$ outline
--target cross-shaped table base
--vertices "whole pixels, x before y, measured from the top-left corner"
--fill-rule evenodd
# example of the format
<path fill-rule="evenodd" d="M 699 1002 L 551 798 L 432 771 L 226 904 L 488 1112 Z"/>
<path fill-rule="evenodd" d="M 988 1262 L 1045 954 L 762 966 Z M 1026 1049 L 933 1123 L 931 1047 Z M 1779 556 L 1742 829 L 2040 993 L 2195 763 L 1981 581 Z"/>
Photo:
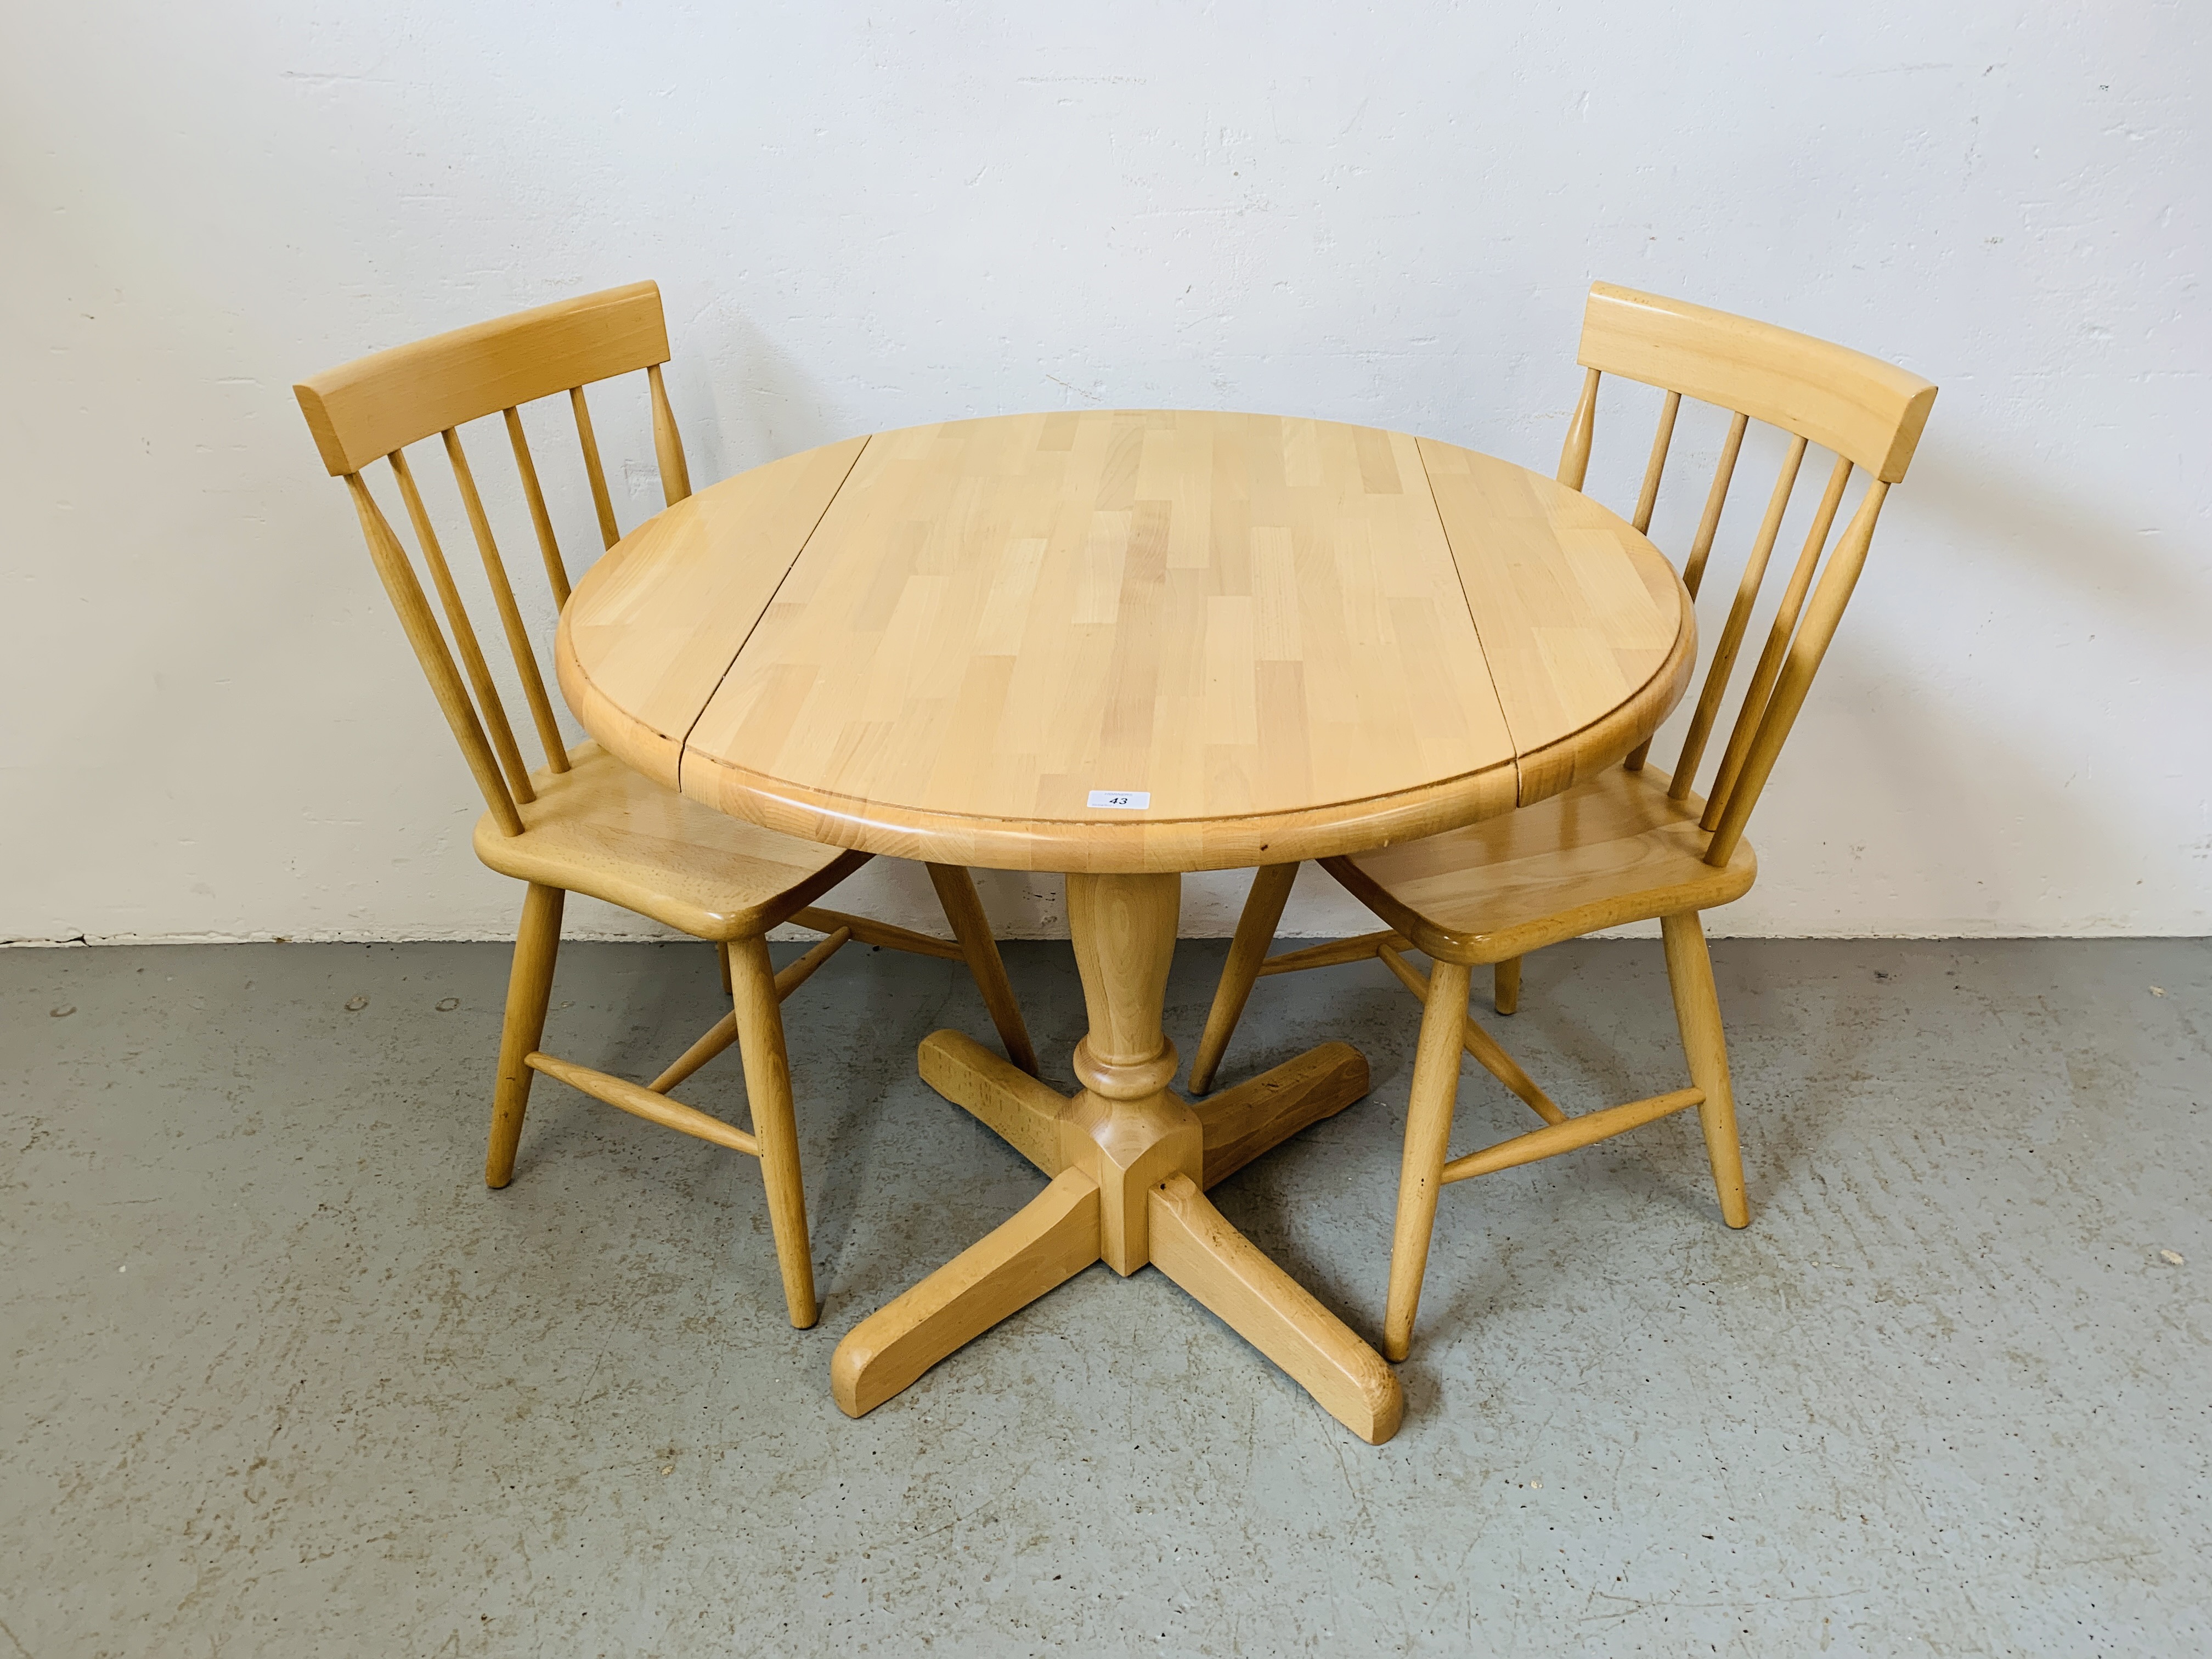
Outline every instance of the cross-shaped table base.
<path fill-rule="evenodd" d="M 1069 876 L 1069 915 L 1091 1021 L 1074 1061 L 1085 1090 L 1066 1097 L 957 1031 L 933 1032 L 919 1048 L 921 1074 L 933 1087 L 991 1127 L 1053 1179 L 1044 1192 L 995 1231 L 853 1328 L 836 1348 L 832 1389 L 842 1409 L 858 1417 L 902 1390 L 937 1362 L 1099 1259 L 1126 1277 L 1150 1261 L 1304 1385 L 1329 1413 L 1370 1444 L 1389 1440 L 1401 1423 L 1403 1400 L 1396 1377 L 1379 1355 L 1241 1234 L 1212 1205 L 1202 1190 L 1313 1122 L 1342 1109 L 1368 1091 L 1368 1066 L 1355 1048 L 1330 1042 L 1194 1106 L 1166 1088 L 1178 1061 L 1159 1024 L 1179 897 L 1178 875 Z"/>

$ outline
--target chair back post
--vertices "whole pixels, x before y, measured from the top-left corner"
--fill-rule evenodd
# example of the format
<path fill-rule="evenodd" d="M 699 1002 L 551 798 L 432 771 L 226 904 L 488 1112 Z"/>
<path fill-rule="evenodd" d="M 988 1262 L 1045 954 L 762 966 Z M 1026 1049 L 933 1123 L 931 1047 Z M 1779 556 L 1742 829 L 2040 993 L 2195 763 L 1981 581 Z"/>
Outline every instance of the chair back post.
<path fill-rule="evenodd" d="M 1572 413 L 1556 477 L 1559 483 L 1578 492 L 1583 488 L 1593 444 L 1595 407 L 1601 374 L 1597 368 L 1588 368 L 1581 394 Z"/>
<path fill-rule="evenodd" d="M 583 389 L 589 384 L 641 368 L 647 375 L 655 452 L 668 505 L 690 495 L 689 472 L 660 371 L 670 355 L 658 285 L 648 282 L 581 296 L 373 354 L 300 383 L 294 390 L 328 472 L 345 480 L 379 575 L 500 830 L 509 836 L 524 833 L 519 805 L 537 799 L 507 716 L 404 450 L 434 435 L 441 440 L 530 716 L 551 772 L 570 768 L 556 714 L 459 429 L 468 422 L 497 414 L 502 418 L 556 606 L 569 598 L 568 574 L 519 410 L 524 404 L 568 392 L 603 543 L 609 548 L 620 538 Z M 406 550 L 362 475 L 380 457 L 388 461 L 453 638 L 450 649 Z"/>
<path fill-rule="evenodd" d="M 665 506 L 674 506 L 691 493 L 687 465 L 674 414 L 667 396 L 660 365 L 647 366 L 656 457 L 663 489 Z"/>
<path fill-rule="evenodd" d="M 1835 457 L 1800 556 L 1794 562 L 1712 780 L 1699 826 L 1710 834 L 1706 861 L 1723 868 L 1734 854 L 1855 588 L 1887 489 L 1905 476 L 1937 390 L 1911 373 L 1859 352 L 1742 317 L 1601 283 L 1590 289 L 1578 358 L 1586 373 L 1558 473 L 1559 482 L 1582 489 L 1593 444 L 1597 386 L 1607 374 L 1656 386 L 1665 394 L 1632 523 L 1639 532 L 1649 532 L 1681 401 L 1686 397 L 1729 410 L 1732 418 L 1682 577 L 1693 599 L 1704 577 L 1749 422 L 1756 420 L 1787 433 L 1790 442 L 1702 685 L 1668 793 L 1686 799 L 1715 726 L 1808 447 L 1818 445 Z M 1827 544 L 1854 471 L 1868 474 L 1868 488 L 1832 553 Z M 1624 763 L 1632 771 L 1643 766 L 1649 740 Z"/>

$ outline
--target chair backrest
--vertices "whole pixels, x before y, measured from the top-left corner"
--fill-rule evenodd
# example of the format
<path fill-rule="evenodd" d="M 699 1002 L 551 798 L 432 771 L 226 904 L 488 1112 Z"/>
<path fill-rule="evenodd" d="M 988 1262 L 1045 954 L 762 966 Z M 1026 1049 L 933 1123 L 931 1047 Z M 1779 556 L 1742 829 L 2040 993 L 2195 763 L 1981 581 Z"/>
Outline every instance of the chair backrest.
<path fill-rule="evenodd" d="M 1559 481 L 1581 489 L 1591 453 L 1598 385 L 1607 374 L 1662 388 L 1665 395 L 1632 523 L 1648 532 L 1681 400 L 1685 396 L 1728 410 L 1733 415 L 1682 576 L 1693 597 L 1703 578 L 1749 422 L 1755 419 L 1787 433 L 1790 443 L 1700 690 L 1668 793 L 1686 799 L 1715 726 L 1808 445 L 1826 449 L 1835 459 L 1800 557 L 1792 570 L 1710 787 L 1701 826 L 1711 834 L 1707 860 L 1723 866 L 1733 854 L 1851 595 L 1888 488 L 1905 476 L 1938 388 L 1905 370 L 1842 347 L 1732 314 L 1600 283 L 1590 289 L 1577 360 L 1588 371 L 1559 463 Z M 1821 569 L 1822 555 L 1854 469 L 1869 475 L 1861 501 Z M 1631 769 L 1642 767 L 1648 743 L 1628 757 Z"/>
<path fill-rule="evenodd" d="M 404 451 L 432 434 L 441 437 L 537 734 L 552 771 L 568 770 L 568 758 L 540 671 L 459 435 L 463 423 L 501 413 L 556 605 L 566 605 L 569 580 L 519 412 L 521 404 L 565 392 L 568 396 L 604 546 L 620 538 L 584 392 L 586 385 L 641 368 L 647 374 L 654 441 L 664 496 L 670 506 L 690 495 L 688 469 L 659 368 L 670 356 L 658 285 L 647 281 L 556 303 L 369 355 L 295 385 L 295 392 L 328 471 L 347 482 L 375 567 L 495 820 L 510 836 L 524 831 L 517 805 L 535 799 L 526 763 Z M 404 547 L 365 483 L 362 471 L 380 457 L 389 463 L 453 639 L 449 650 Z"/>

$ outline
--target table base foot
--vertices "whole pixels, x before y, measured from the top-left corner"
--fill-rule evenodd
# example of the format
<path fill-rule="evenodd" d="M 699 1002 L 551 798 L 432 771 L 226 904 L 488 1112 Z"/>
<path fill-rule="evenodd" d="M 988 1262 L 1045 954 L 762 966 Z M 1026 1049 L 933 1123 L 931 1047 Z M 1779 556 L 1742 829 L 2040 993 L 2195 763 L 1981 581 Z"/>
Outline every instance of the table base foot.
<path fill-rule="evenodd" d="M 1328 1043 L 1194 1108 L 1165 1091 L 1141 1102 L 1114 1101 L 1087 1091 L 1064 1097 L 959 1032 L 937 1031 L 920 1045 L 920 1070 L 931 1085 L 991 1127 L 1054 1179 L 1046 1191 L 986 1237 L 853 1328 L 838 1346 L 832 1364 L 833 1395 L 841 1408 L 857 1418 L 903 1389 L 939 1361 L 1100 1259 L 1127 1276 L 1148 1261 L 1236 1329 L 1361 1438 L 1379 1444 L 1396 1431 L 1403 1410 L 1398 1382 L 1382 1358 L 1228 1223 L 1200 1192 L 1197 1174 L 1215 1181 L 1314 1121 L 1342 1109 L 1367 1091 L 1367 1064 L 1349 1045 Z"/>
<path fill-rule="evenodd" d="M 939 1361 L 1101 1258 L 1097 1186 L 1086 1176 L 1071 1170 L 1056 1177 L 1044 1193 L 977 1243 L 855 1326 L 838 1345 L 832 1363 L 832 1395 L 847 1415 L 858 1418 L 905 1389 Z"/>
<path fill-rule="evenodd" d="M 936 1092 L 967 1110 L 1049 1176 L 1058 1176 L 1068 1164 L 1063 1152 L 1060 1122 L 1070 1099 L 961 1032 L 941 1029 L 925 1038 L 917 1048 L 917 1065 L 921 1076 Z"/>
<path fill-rule="evenodd" d="M 1363 1054 L 1340 1041 L 1324 1044 L 1237 1085 L 1193 1104 L 1200 1122 L 1204 1138 L 1203 1183 L 1208 1188 L 1303 1129 L 1346 1108 L 1369 1092 L 1369 1068 Z"/>
<path fill-rule="evenodd" d="M 1386 1443 L 1398 1431 L 1404 1410 L 1399 1380 L 1381 1357 L 1227 1221 L 1187 1176 L 1177 1175 L 1152 1190 L 1150 1237 L 1152 1264 L 1215 1314 L 1309 1391 L 1328 1413 L 1370 1444 Z"/>

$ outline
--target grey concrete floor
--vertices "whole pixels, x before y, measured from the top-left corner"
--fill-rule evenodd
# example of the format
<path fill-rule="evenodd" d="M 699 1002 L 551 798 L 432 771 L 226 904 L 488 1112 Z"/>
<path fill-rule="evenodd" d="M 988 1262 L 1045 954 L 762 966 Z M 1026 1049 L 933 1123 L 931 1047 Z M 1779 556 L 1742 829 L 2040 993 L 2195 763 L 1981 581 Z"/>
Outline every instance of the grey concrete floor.
<path fill-rule="evenodd" d="M 0 1653 L 27 1656 L 605 1654 L 2194 1654 L 2212 1651 L 2212 1376 L 2207 1323 L 2210 950 L 2200 943 L 1722 943 L 1716 947 L 1740 1091 L 1755 1220 L 1742 1234 L 1719 1225 L 1691 1118 L 1445 1194 L 1398 1438 L 1368 1449 L 1159 1275 L 1090 1270 L 855 1423 L 829 1399 L 829 1357 L 846 1328 L 1023 1204 L 1042 1178 L 914 1076 L 914 1042 L 945 1023 L 989 1035 L 975 994 L 946 963 L 849 949 L 787 1004 L 824 1318 L 789 1329 L 751 1161 L 653 1128 L 541 1079 L 513 1187 L 490 1194 L 478 1177 L 507 951 L 486 945 L 162 947 L 1 953 Z M 1373 1063 L 1372 1096 L 1217 1188 L 1224 1211 L 1364 1334 L 1378 1327 L 1416 1007 L 1374 963 L 1263 982 L 1225 1073 L 1231 1081 L 1328 1036 L 1358 1042 Z M 1674 1086 L 1680 1071 L 1657 945 L 1612 942 L 1532 957 L 1522 1014 L 1498 1029 L 1570 1109 Z M 703 946 L 569 946 L 548 1048 L 644 1076 L 717 1015 L 720 993 Z M 1048 1066 L 1064 1082 L 1082 1001 L 1064 945 L 1008 951 Z M 1192 942 L 1178 955 L 1169 1014 L 1188 1054 L 1223 947 Z M 1456 1145 L 1519 1129 L 1522 1108 L 1470 1069 Z M 708 1109 L 743 1115 L 734 1054 L 686 1091 Z"/>

